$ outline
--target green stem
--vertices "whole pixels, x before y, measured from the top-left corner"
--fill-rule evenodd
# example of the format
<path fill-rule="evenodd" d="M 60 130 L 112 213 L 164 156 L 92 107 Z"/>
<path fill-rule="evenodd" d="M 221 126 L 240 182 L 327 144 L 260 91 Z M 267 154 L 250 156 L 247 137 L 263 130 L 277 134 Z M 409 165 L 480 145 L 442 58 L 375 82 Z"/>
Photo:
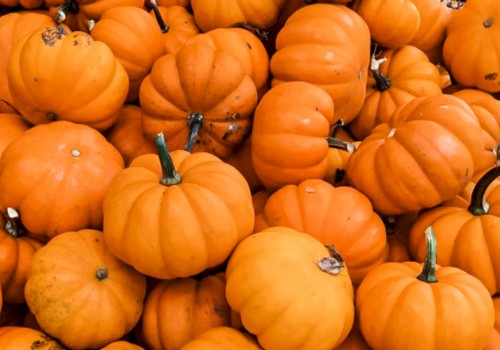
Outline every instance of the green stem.
<path fill-rule="evenodd" d="M 162 17 L 158 7 L 157 4 L 156 0 L 150 0 L 150 3 L 154 13 L 156 19 L 162 33 L 167 33 L 170 29 L 169 25 L 165 23 L 165 22 Z"/>
<path fill-rule="evenodd" d="M 68 14 L 77 14 L 79 11 L 79 6 L 77 2 L 77 0 L 65 0 L 63 5 L 60 6 L 56 13 L 54 17 L 54 19 L 57 24 L 61 24 L 65 21 Z"/>
<path fill-rule="evenodd" d="M 485 194 L 488 187 L 500 174 L 500 166 L 496 166 L 485 173 L 477 182 L 472 193 L 471 197 L 471 201 L 469 206 L 468 211 L 474 215 L 484 215 L 488 213 L 489 206 L 485 199 Z"/>
<path fill-rule="evenodd" d="M 160 162 L 162 171 L 162 176 L 159 182 L 163 185 L 168 186 L 179 184 L 182 180 L 182 178 L 178 172 L 176 171 L 165 140 L 163 133 L 159 133 L 156 138 L 156 143 Z"/>
<path fill-rule="evenodd" d="M 439 282 L 435 274 L 437 254 L 435 233 L 431 225 L 425 230 L 426 244 L 426 252 L 423 269 L 421 273 L 416 278 L 427 283 L 434 283 Z"/>
<path fill-rule="evenodd" d="M 188 117 L 189 133 L 184 149 L 187 151 L 192 153 L 193 148 L 196 138 L 203 123 L 204 118 L 202 114 L 198 113 L 193 113 Z"/>

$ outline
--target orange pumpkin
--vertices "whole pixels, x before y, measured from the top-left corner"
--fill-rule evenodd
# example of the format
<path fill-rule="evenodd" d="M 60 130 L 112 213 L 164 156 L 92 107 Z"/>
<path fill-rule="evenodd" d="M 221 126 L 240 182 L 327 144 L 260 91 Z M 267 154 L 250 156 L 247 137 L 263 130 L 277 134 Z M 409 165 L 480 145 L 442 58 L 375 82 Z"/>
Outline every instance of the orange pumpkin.
<path fill-rule="evenodd" d="M 253 0 L 251 5 L 243 0 L 234 1 L 232 0 L 216 0 L 212 1 L 200 0 L 191 0 L 191 7 L 197 24 L 204 33 L 217 28 L 230 27 L 239 23 L 248 23 L 260 29 L 269 29 L 276 21 L 282 8 L 284 7 L 286 0 Z"/>
<path fill-rule="evenodd" d="M 389 122 L 380 124 L 374 128 L 348 160 L 346 172 L 350 184 L 359 190 L 371 200 L 376 211 L 385 215 L 397 215 L 432 207 L 450 199 L 461 191 L 471 179 L 484 151 L 484 144 L 482 140 L 482 130 L 476 117 L 467 103 L 457 97 L 444 95 L 416 98 L 394 112 Z"/>
<path fill-rule="evenodd" d="M 500 7 L 497 0 L 468 0 L 460 10 L 454 11 L 447 28 L 447 32 L 443 47 L 443 59 L 446 66 L 457 83 L 465 87 L 477 88 L 484 91 L 495 93 L 500 91 L 500 53 L 497 49 L 499 33 L 497 22 L 500 18 Z"/>
<path fill-rule="evenodd" d="M 101 350 L 144 350 L 144 348 L 134 343 L 128 341 L 122 340 L 118 341 L 116 341 L 111 343 L 100 349 Z"/>
<path fill-rule="evenodd" d="M 10 113 L 0 113 L 0 157 L 4 150 L 9 144 L 20 136 L 32 126 L 18 114 Z"/>
<path fill-rule="evenodd" d="M 122 156 L 98 131 L 85 125 L 62 121 L 32 127 L 6 147 L 0 160 L 0 207 L 4 210 L 10 207 L 18 211 L 22 223 L 27 230 L 38 237 L 50 238 L 65 231 L 101 227 L 103 218 L 103 198 L 111 180 L 124 166 Z"/>
<path fill-rule="evenodd" d="M 226 270 L 226 295 L 229 305 L 240 314 L 242 323 L 245 329 L 256 336 L 263 349 L 302 349 L 329 350 L 340 344 L 348 335 L 352 327 L 354 318 L 353 287 L 347 270 L 339 253 L 331 245 L 328 249 L 319 241 L 310 235 L 287 227 L 270 227 L 246 238 L 239 244 L 229 259 Z"/>
<path fill-rule="evenodd" d="M 48 350 L 67 350 L 58 341 L 48 336 L 41 331 L 26 327 L 14 326 L 4 326 L 0 328 L 0 348 L 3 350 L 16 350 L 25 349 Z"/>
<path fill-rule="evenodd" d="M 153 140 L 160 131 L 165 135 L 169 149 L 173 151 L 183 149 L 194 152 L 203 151 L 211 153 L 221 158 L 227 157 L 235 147 L 243 141 L 250 131 L 252 113 L 257 103 L 257 91 L 254 83 L 238 59 L 229 53 L 204 43 L 194 43 L 189 45 L 185 45 L 175 53 L 167 54 L 157 59 L 150 74 L 144 78 L 140 91 L 140 103 L 145 113 L 142 124 L 145 136 Z"/>
<path fill-rule="evenodd" d="M 253 193 L 261 189 L 262 189 L 262 185 L 255 172 L 251 159 L 251 153 L 252 135 L 250 134 L 240 146 L 234 150 L 232 154 L 224 161 L 233 166 L 244 176 L 248 183 L 251 191 Z"/>
<path fill-rule="evenodd" d="M 180 350 L 204 350 L 221 349 L 228 350 L 232 349 L 237 350 L 263 350 L 252 335 L 227 326 L 216 327 L 211 328 L 199 334 L 183 346 Z"/>
<path fill-rule="evenodd" d="M 39 8 L 43 5 L 44 1 L 45 0 L 0 0 L 0 7 L 1 5 L 5 6 L 12 7 L 20 6 L 26 9 L 35 9 Z"/>
<path fill-rule="evenodd" d="M 386 243 L 385 225 L 379 216 L 375 213 L 369 200 L 359 191 L 347 186 L 336 187 L 320 179 L 307 179 L 296 185 L 286 185 L 270 194 L 266 201 L 259 206 L 255 205 L 256 217 L 254 228 L 255 233 L 268 227 L 277 226 L 286 226 L 302 232 L 306 232 L 324 244 L 333 244 L 342 256 L 349 270 L 349 274 L 354 285 L 358 285 L 369 270 L 385 261 L 388 247 Z"/>
<path fill-rule="evenodd" d="M 397 107 L 404 105 L 416 97 L 441 95 L 441 76 L 436 66 L 430 62 L 424 52 L 413 46 L 408 45 L 395 49 L 385 50 L 373 55 L 370 68 L 371 73 L 367 81 L 365 101 L 360 112 L 349 125 L 350 130 L 355 137 L 360 140 L 366 137 L 375 126 L 388 121 Z"/>
<path fill-rule="evenodd" d="M 335 104 L 335 113 L 337 118 L 343 120 L 346 125 L 359 113 L 364 101 L 369 62 L 370 42 L 370 35 L 368 27 L 361 17 L 347 6 L 335 4 L 313 4 L 299 9 L 290 16 L 283 27 L 279 30 L 276 40 L 276 51 L 272 55 L 270 61 L 270 71 L 272 78 L 272 86 L 285 82 L 294 81 L 304 81 L 318 86 L 328 92 Z"/>
<path fill-rule="evenodd" d="M 10 95 L 7 77 L 7 62 L 13 45 L 19 40 L 25 36 L 41 28 L 55 24 L 54 20 L 47 14 L 42 12 L 28 11 L 18 11 L 14 12 L 10 12 L 4 15 L 0 16 L 0 113 L 15 113 L 15 108 L 14 103 Z"/>
<path fill-rule="evenodd" d="M 244 177 L 233 167 L 211 154 L 204 152 L 190 153 L 183 150 L 172 151 L 169 155 L 162 134 L 157 137 L 159 155 L 149 154 L 137 157 L 129 167 L 116 175 L 108 188 L 104 202 L 104 236 L 113 254 L 148 276 L 164 279 L 193 276 L 209 268 L 218 266 L 226 260 L 238 242 L 253 232 L 254 216 L 250 190 Z"/>
<path fill-rule="evenodd" d="M 38 30 L 18 41 L 11 51 L 7 69 L 8 83 L 11 96 L 16 108 L 23 117 L 33 124 L 49 123 L 58 120 L 65 120 L 88 125 L 101 131 L 110 127 L 118 116 L 127 95 L 129 86 L 127 73 L 109 47 L 102 42 L 94 41 L 90 35 L 79 31 L 69 32 L 60 26 L 51 26 Z"/>
<path fill-rule="evenodd" d="M 223 273 L 208 275 L 197 280 L 193 278 L 181 278 L 159 282 L 147 295 L 141 323 L 145 341 L 151 349 L 179 349 L 202 332 L 214 327 L 231 326 L 232 311 L 227 302 L 225 294 L 225 278 Z"/>
<path fill-rule="evenodd" d="M 404 349 L 457 350 L 483 349 L 490 338 L 494 322 L 494 311 L 492 299 L 484 285 L 477 279 L 464 271 L 454 267 L 444 267 L 436 266 L 436 243 L 432 227 L 426 228 L 426 257 L 423 265 L 413 261 L 399 263 L 389 262 L 381 265 L 370 271 L 357 289 L 355 300 L 360 329 L 369 346 L 375 349 L 398 350 Z"/>
<path fill-rule="evenodd" d="M 140 85 L 143 79 L 150 71 L 154 61 L 165 53 L 162 34 L 155 20 L 144 9 L 134 6 L 118 6 L 105 11 L 100 18 L 91 29 L 90 33 L 92 38 L 97 41 L 104 42 L 118 59 L 123 66 L 129 78 L 129 88 L 126 102 L 134 101 L 138 98 Z"/>
<path fill-rule="evenodd" d="M 422 261 L 425 254 L 425 245 L 421 238 L 423 230 L 430 225 L 434 227 L 437 243 L 440 248 L 437 263 L 443 266 L 455 266 L 478 278 L 485 286 L 492 295 L 500 292 L 500 261 L 498 257 L 500 253 L 500 242 L 498 238 L 498 232 L 500 232 L 500 197 L 487 203 L 484 196 L 487 188 L 492 181 L 500 175 L 500 165 L 485 173 L 477 183 L 472 194 L 470 204 L 468 208 L 441 206 L 427 211 L 419 215 L 410 232 L 410 249 L 416 261 Z M 500 187 L 496 187 L 497 192 L 500 193 Z"/>
<path fill-rule="evenodd" d="M 139 320 L 143 309 L 143 303 L 146 293 L 146 278 L 141 274 L 112 255 L 105 242 L 101 231 L 85 229 L 73 232 L 65 232 L 52 239 L 34 255 L 29 271 L 25 289 L 26 302 L 41 328 L 48 334 L 57 339 L 64 345 L 72 349 L 94 349 L 99 348 L 119 339 L 132 330 Z"/>

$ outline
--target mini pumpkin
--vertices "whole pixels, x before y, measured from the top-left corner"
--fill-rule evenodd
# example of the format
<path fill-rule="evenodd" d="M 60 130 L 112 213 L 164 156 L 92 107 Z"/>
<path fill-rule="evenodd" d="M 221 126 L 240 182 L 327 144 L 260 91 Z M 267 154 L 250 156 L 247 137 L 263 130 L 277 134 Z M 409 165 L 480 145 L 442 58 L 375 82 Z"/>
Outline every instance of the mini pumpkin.
<path fill-rule="evenodd" d="M 65 350 L 65 348 L 56 340 L 46 335 L 44 332 L 27 327 L 17 326 L 4 326 L 0 328 L 0 347 L 4 350 L 34 349 L 41 350 Z"/>
<path fill-rule="evenodd" d="M 118 340 L 120 341 L 115 341 L 107 345 L 100 349 L 101 350 L 144 350 L 144 348 L 134 343 L 128 341 L 122 340 Z"/>
<path fill-rule="evenodd" d="M 9 144 L 20 136 L 32 126 L 21 116 L 17 114 L 13 113 L 0 113 L 0 157 L 7 145 Z"/>
<path fill-rule="evenodd" d="M 251 350 L 262 350 L 255 338 L 251 335 L 245 332 L 226 326 L 217 327 L 211 328 L 199 334 L 183 346 L 180 350 L 205 350 L 218 349 Z"/>

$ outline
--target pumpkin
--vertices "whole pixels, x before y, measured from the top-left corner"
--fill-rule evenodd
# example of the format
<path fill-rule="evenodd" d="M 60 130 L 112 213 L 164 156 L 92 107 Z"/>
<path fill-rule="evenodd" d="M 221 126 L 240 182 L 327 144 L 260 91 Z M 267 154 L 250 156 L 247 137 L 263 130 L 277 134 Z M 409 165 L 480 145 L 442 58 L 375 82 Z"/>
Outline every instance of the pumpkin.
<path fill-rule="evenodd" d="M 265 349 L 332 349 L 346 339 L 352 327 L 354 315 L 353 296 L 353 287 L 347 269 L 339 252 L 332 246 L 325 247 L 320 241 L 308 234 L 286 227 L 274 226 L 253 234 L 240 242 L 229 259 L 226 270 L 226 296 L 229 304 L 240 316 L 244 328 L 256 336 L 260 345 Z"/>
<path fill-rule="evenodd" d="M 9 145 L 9 144 L 20 136 L 32 126 L 19 115 L 14 113 L 0 113 L 0 158 L 5 148 Z"/>
<path fill-rule="evenodd" d="M 498 330 L 494 328 L 492 334 L 488 343 L 484 350 L 496 350 L 500 349 L 500 334 Z"/>
<path fill-rule="evenodd" d="M 358 285 L 367 272 L 377 265 L 385 261 L 388 248 L 386 242 L 385 226 L 381 218 L 375 213 L 369 200 L 361 193 L 353 188 L 345 186 L 336 187 L 320 179 L 307 179 L 296 185 L 286 185 L 271 193 L 263 205 L 259 207 L 255 204 L 256 218 L 254 228 L 255 232 L 274 226 L 286 226 L 302 232 L 306 232 L 324 244 L 333 244 L 342 256 L 349 271 L 350 277 L 354 285 Z"/>
<path fill-rule="evenodd" d="M 179 349 L 202 332 L 214 327 L 231 326 L 232 311 L 227 302 L 225 294 L 225 278 L 223 273 L 205 275 L 198 280 L 194 278 L 182 278 L 161 281 L 148 293 L 141 322 L 145 341 L 151 349 Z"/>
<path fill-rule="evenodd" d="M 230 27 L 239 23 L 247 23 L 260 29 L 268 29 L 274 25 L 278 18 L 280 12 L 287 0 L 256 0 L 252 1 L 251 5 L 244 0 L 232 1 L 234 0 L 216 0 L 212 1 L 198 0 L 191 0 L 191 7 L 196 22 L 199 28 L 204 32 L 223 27 Z"/>
<path fill-rule="evenodd" d="M 18 213 L 11 208 L 7 208 L 0 216 L 0 293 L 5 301 L 13 303 L 23 303 L 25 299 L 24 296 L 24 289 L 31 260 L 36 251 L 43 246 L 43 243 L 29 235 L 22 226 Z"/>
<path fill-rule="evenodd" d="M 500 6 L 496 0 L 468 0 L 460 10 L 454 12 L 448 24 L 446 36 L 443 46 L 443 61 L 457 83 L 465 87 L 475 88 L 492 93 L 500 92 L 500 64 L 499 53 L 496 49 L 498 41 L 498 30 L 497 22 L 500 17 Z"/>
<path fill-rule="evenodd" d="M 130 6 L 120 6 L 108 9 L 103 13 L 101 17 L 92 27 L 90 31 L 91 37 L 97 41 L 104 42 L 111 50 L 115 56 L 123 66 L 129 78 L 129 88 L 126 102 L 134 101 L 138 98 L 140 85 L 143 79 L 150 71 L 154 61 L 165 53 L 162 34 L 155 20 L 150 16 L 148 12 L 141 8 L 128 5 Z"/>
<path fill-rule="evenodd" d="M 98 131 L 88 126 L 64 121 L 60 121 L 32 127 L 6 147 L 0 160 L 0 208 L 5 209 L 10 207 L 19 213 L 23 226 L 34 235 L 41 238 L 49 238 L 66 231 L 87 228 L 98 228 L 102 226 L 103 215 L 102 211 L 105 192 L 111 180 L 124 166 L 122 156 Z"/>
<path fill-rule="evenodd" d="M 156 153 L 156 146 L 154 142 L 144 136 L 142 129 L 142 117 L 144 112 L 140 106 L 129 104 L 125 104 L 122 109 L 117 119 L 110 130 L 106 134 L 106 138 L 121 154 L 125 162 L 125 166 L 129 165 L 133 159 L 140 155 L 150 153 Z"/>
<path fill-rule="evenodd" d="M 389 122 L 380 124 L 364 139 L 348 160 L 346 172 L 349 184 L 358 189 L 371 200 L 376 211 L 384 215 L 397 215 L 432 207 L 452 198 L 462 190 L 471 179 L 484 151 L 481 127 L 471 108 L 462 100 L 456 97 L 444 94 L 435 96 L 419 97 L 400 107 L 393 113 Z"/>
<path fill-rule="evenodd" d="M 355 300 L 360 329 L 369 346 L 375 349 L 398 350 L 404 349 L 457 350 L 483 349 L 490 338 L 494 322 L 494 311 L 492 299 L 484 285 L 477 279 L 464 271 L 454 267 L 444 267 L 436 266 L 436 242 L 432 226 L 425 229 L 426 243 L 426 257 L 423 265 L 413 261 L 403 262 L 389 262 L 381 265 L 370 271 L 358 287 Z"/>
<path fill-rule="evenodd" d="M 498 232 L 500 232 L 500 198 L 489 203 L 485 201 L 484 195 L 487 188 L 492 181 L 500 175 L 500 165 L 485 173 L 475 186 L 468 208 L 441 206 L 427 211 L 419 215 L 410 232 L 410 249 L 416 261 L 422 261 L 425 254 L 425 246 L 421 238 L 422 232 L 426 226 L 432 225 L 435 231 L 437 243 L 441 249 L 436 262 L 443 266 L 455 266 L 478 278 L 492 295 L 500 292 L 500 261 L 497 256 L 500 252 L 500 243 L 498 239 Z"/>
<path fill-rule="evenodd" d="M 349 125 L 350 130 L 356 139 L 360 140 L 366 137 L 375 126 L 388 121 L 396 108 L 405 104 L 416 97 L 441 95 L 441 76 L 436 66 L 430 62 L 424 52 L 413 46 L 407 45 L 396 49 L 384 50 L 379 53 L 374 53 L 371 60 L 370 73 L 367 81 L 365 101 L 360 112 Z"/>
<path fill-rule="evenodd" d="M 318 86 L 328 92 L 335 104 L 335 113 L 337 118 L 343 120 L 346 125 L 359 113 L 364 101 L 369 62 L 370 42 L 370 35 L 368 27 L 361 17 L 347 6 L 335 4 L 318 4 L 303 7 L 293 13 L 279 31 L 276 38 L 276 49 L 270 59 L 271 86 L 291 81 L 304 81 Z"/>
<path fill-rule="evenodd" d="M 65 348 L 56 340 L 48 336 L 41 331 L 26 327 L 16 326 L 4 326 L 0 328 L 0 347 L 4 350 L 36 349 L 37 350 L 65 350 Z"/>
<path fill-rule="evenodd" d="M 495 328 L 500 331 L 500 295 L 496 295 L 498 296 L 493 296 L 493 301 L 495 309 Z"/>
<path fill-rule="evenodd" d="M 247 181 L 251 191 L 253 193 L 261 189 L 262 189 L 262 185 L 255 172 L 251 159 L 252 155 L 251 154 L 252 135 L 250 134 L 240 146 L 235 149 L 229 157 L 224 161 L 233 166 L 244 176 Z"/>
<path fill-rule="evenodd" d="M 189 5 L 190 7 L 190 0 L 158 0 L 156 1 L 158 6 L 166 7 L 179 6 L 186 8 L 188 8 Z"/>
<path fill-rule="evenodd" d="M 44 2 L 44 0 L 0 0 L 0 5 L 11 7 L 21 6 L 22 7 L 26 9 L 36 9 L 42 6 Z"/>
<path fill-rule="evenodd" d="M 207 32 L 196 35 L 189 39 L 186 43 L 201 42 L 206 43 L 216 48 L 230 53 L 239 59 L 242 64 L 247 75 L 251 77 L 254 82 L 260 97 L 264 94 L 267 89 L 268 78 L 269 74 L 269 57 L 264 45 L 258 37 L 248 30 L 241 28 L 218 28 Z"/>
<path fill-rule="evenodd" d="M 200 31 L 195 22 L 194 17 L 184 6 L 174 5 L 168 7 L 164 5 L 155 7 L 150 12 L 150 14 L 155 17 L 162 33 L 165 53 L 171 53 L 175 52 L 187 41 L 192 37 L 200 33 Z"/>
<path fill-rule="evenodd" d="M 354 11 L 356 11 L 366 23 L 369 29 L 372 40 L 384 48 L 395 49 L 410 44 L 417 34 L 420 28 L 421 18 L 419 10 L 412 0 L 401 0 L 395 2 L 391 0 L 355 0 L 352 7 Z"/>
<path fill-rule="evenodd" d="M 101 131 L 110 127 L 117 117 L 128 93 L 129 84 L 126 71 L 108 46 L 102 42 L 94 41 L 90 35 L 79 31 L 69 32 L 60 26 L 51 26 L 36 31 L 17 42 L 10 53 L 7 71 L 9 89 L 14 104 L 21 115 L 31 123 L 36 125 L 61 120 L 65 120 L 88 125 Z"/>
<path fill-rule="evenodd" d="M 255 173 L 265 188 L 272 191 L 288 184 L 297 184 L 308 178 L 325 178 L 328 168 L 328 139 L 330 131 L 337 119 L 334 113 L 334 104 L 330 96 L 324 90 L 310 83 L 298 81 L 280 84 L 272 88 L 262 97 L 255 110 L 252 131 L 251 158 Z"/>
<path fill-rule="evenodd" d="M 106 245 L 101 231 L 88 229 L 78 231 L 67 231 L 53 238 L 33 256 L 25 288 L 26 302 L 41 328 L 48 334 L 57 339 L 64 345 L 72 349 L 80 349 L 99 348 L 119 339 L 132 330 L 139 320 L 143 309 L 143 303 L 146 293 L 146 277 L 115 257 Z"/>
<path fill-rule="evenodd" d="M 241 173 L 212 154 L 205 152 L 190 153 L 184 150 L 168 151 L 163 135 L 159 134 L 157 140 L 159 155 L 148 154 L 137 157 L 129 167 L 116 175 L 108 188 L 104 201 L 104 235 L 107 243 L 114 254 L 146 275 L 163 279 L 192 276 L 223 263 L 228 257 L 238 242 L 253 232 L 254 214 L 249 186 Z"/>
<path fill-rule="evenodd" d="M 211 328 L 199 334 L 184 345 L 180 350 L 209 350 L 213 349 L 238 350 L 260 350 L 262 349 L 254 338 L 254 337 L 247 333 L 227 326 L 220 326 Z"/>
<path fill-rule="evenodd" d="M 0 113 L 15 113 L 15 107 L 10 94 L 7 77 L 7 62 L 13 45 L 19 40 L 25 36 L 41 28 L 55 24 L 54 20 L 46 13 L 31 11 L 15 11 L 0 16 L 0 102 Z"/>
<path fill-rule="evenodd" d="M 241 143 L 250 131 L 252 113 L 257 105 L 257 91 L 254 83 L 238 59 L 226 51 L 215 48 L 205 43 L 194 43 L 189 45 L 185 45 L 175 53 L 167 54 L 156 60 L 150 74 L 144 78 L 140 91 L 140 104 L 145 113 L 142 123 L 145 136 L 153 140 L 160 131 L 165 135 L 169 149 L 174 150 L 185 149 L 191 152 L 204 151 L 215 155 L 220 158 L 225 158 L 231 153 L 232 149 Z"/>
<path fill-rule="evenodd" d="M 347 338 L 338 346 L 333 350 L 373 350 L 368 345 L 364 339 L 359 328 L 357 320 L 355 321 L 352 328 Z"/>
<path fill-rule="evenodd" d="M 118 341 L 116 341 L 109 344 L 100 349 L 101 350 L 144 350 L 144 348 L 134 343 L 128 341 L 122 340 Z"/>

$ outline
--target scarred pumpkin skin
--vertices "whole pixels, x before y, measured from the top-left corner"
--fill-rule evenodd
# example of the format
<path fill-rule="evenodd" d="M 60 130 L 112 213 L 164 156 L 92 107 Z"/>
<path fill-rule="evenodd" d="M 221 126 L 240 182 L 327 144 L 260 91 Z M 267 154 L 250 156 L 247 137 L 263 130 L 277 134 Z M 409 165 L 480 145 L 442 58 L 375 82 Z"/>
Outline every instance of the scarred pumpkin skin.
<path fill-rule="evenodd" d="M 67 350 L 60 343 L 38 330 L 26 327 L 16 326 L 4 326 L 0 328 L 0 347 L 4 350 L 36 349 L 39 350 Z"/>
<path fill-rule="evenodd" d="M 370 198 L 376 211 L 385 215 L 397 215 L 432 207 L 450 199 L 461 191 L 471 179 L 484 151 L 481 127 L 473 112 L 465 102 L 455 96 L 443 95 L 416 98 L 394 112 L 389 122 L 381 124 L 374 128 L 348 160 L 346 173 L 350 184 Z"/>
<path fill-rule="evenodd" d="M 164 279 L 193 276 L 211 267 L 215 267 L 224 262 L 239 241 L 252 233 L 254 216 L 250 190 L 245 178 L 233 167 L 208 152 L 190 153 L 184 150 L 170 151 L 175 169 L 182 178 L 181 183 L 170 185 L 161 185 L 162 172 L 158 155 L 148 154 L 137 157 L 128 168 L 116 175 L 109 186 L 104 202 L 104 232 L 106 241 L 115 255 L 145 274 L 154 277 Z"/>
<path fill-rule="evenodd" d="M 119 339 L 132 330 L 139 320 L 142 313 L 144 300 L 146 293 L 146 277 L 111 254 L 105 242 L 101 231 L 85 229 L 79 231 L 62 233 L 52 239 L 42 248 L 38 250 L 32 260 L 25 289 L 26 302 L 40 327 L 48 334 L 56 338 L 64 345 L 72 349 L 97 349 Z"/>
<path fill-rule="evenodd" d="M 128 92 L 129 83 L 126 71 L 107 45 L 98 41 L 94 41 L 90 35 L 80 31 L 71 32 L 60 26 L 51 26 L 39 30 L 19 40 L 13 48 L 9 57 L 7 70 L 8 84 L 12 100 L 21 115 L 31 123 L 36 125 L 60 120 L 64 120 L 88 125 L 101 131 L 110 127 L 118 116 Z"/>
<path fill-rule="evenodd" d="M 353 288 L 347 269 L 340 267 L 338 258 L 319 241 L 310 235 L 290 228 L 274 226 L 256 233 L 248 237 L 238 245 L 229 260 L 226 270 L 226 296 L 230 306 L 240 314 L 244 328 L 256 336 L 263 349 L 304 349 L 329 350 L 340 344 L 348 335 L 352 327 L 354 315 L 353 299 Z M 336 268 L 329 273 L 326 265 Z M 328 262 L 325 266 L 318 262 Z"/>
<path fill-rule="evenodd" d="M 335 104 L 335 116 L 347 124 L 355 117 L 361 108 L 364 100 L 370 55 L 370 34 L 367 25 L 358 14 L 346 6 L 337 4 L 318 4 L 307 5 L 293 13 L 279 31 L 276 40 L 276 50 L 272 55 L 270 60 L 271 86 L 275 86 L 284 82 L 295 81 L 304 81 L 318 86 L 325 90 L 331 97 Z"/>
<path fill-rule="evenodd" d="M 2 155 L 0 162 L 0 207 L 4 210 L 9 207 L 17 210 L 26 229 L 37 237 L 50 238 L 65 231 L 101 227 L 103 218 L 102 203 L 105 192 L 111 180 L 124 166 L 123 160 L 119 152 L 96 130 L 88 126 L 64 121 L 34 126 L 7 146 Z"/>
<path fill-rule="evenodd" d="M 257 102 L 257 90 L 255 84 L 238 59 L 229 53 L 205 43 L 194 43 L 184 46 L 175 53 L 167 54 L 156 60 L 150 74 L 145 77 L 141 85 L 139 99 L 145 113 L 142 124 L 145 136 L 153 140 L 160 131 L 165 135 L 168 147 L 172 151 L 182 149 L 186 146 L 192 114 L 197 113 L 203 115 L 203 121 L 192 148 L 192 152 L 202 151 L 211 153 L 221 158 L 227 157 L 235 147 L 243 141 L 250 131 L 252 114 Z"/>
<path fill-rule="evenodd" d="M 212 328 L 201 333 L 184 345 L 180 350 L 204 350 L 221 349 L 228 350 L 232 349 L 245 350 L 263 350 L 252 335 L 230 327 L 224 326 Z"/>
<path fill-rule="evenodd" d="M 468 0 L 459 11 L 454 11 L 447 28 L 447 34 L 443 46 L 443 59 L 446 66 L 459 85 L 471 88 L 477 88 L 486 92 L 495 93 L 500 91 L 500 54 L 498 50 L 500 29 L 498 25 L 500 18 L 500 2 L 493 0 Z"/>

